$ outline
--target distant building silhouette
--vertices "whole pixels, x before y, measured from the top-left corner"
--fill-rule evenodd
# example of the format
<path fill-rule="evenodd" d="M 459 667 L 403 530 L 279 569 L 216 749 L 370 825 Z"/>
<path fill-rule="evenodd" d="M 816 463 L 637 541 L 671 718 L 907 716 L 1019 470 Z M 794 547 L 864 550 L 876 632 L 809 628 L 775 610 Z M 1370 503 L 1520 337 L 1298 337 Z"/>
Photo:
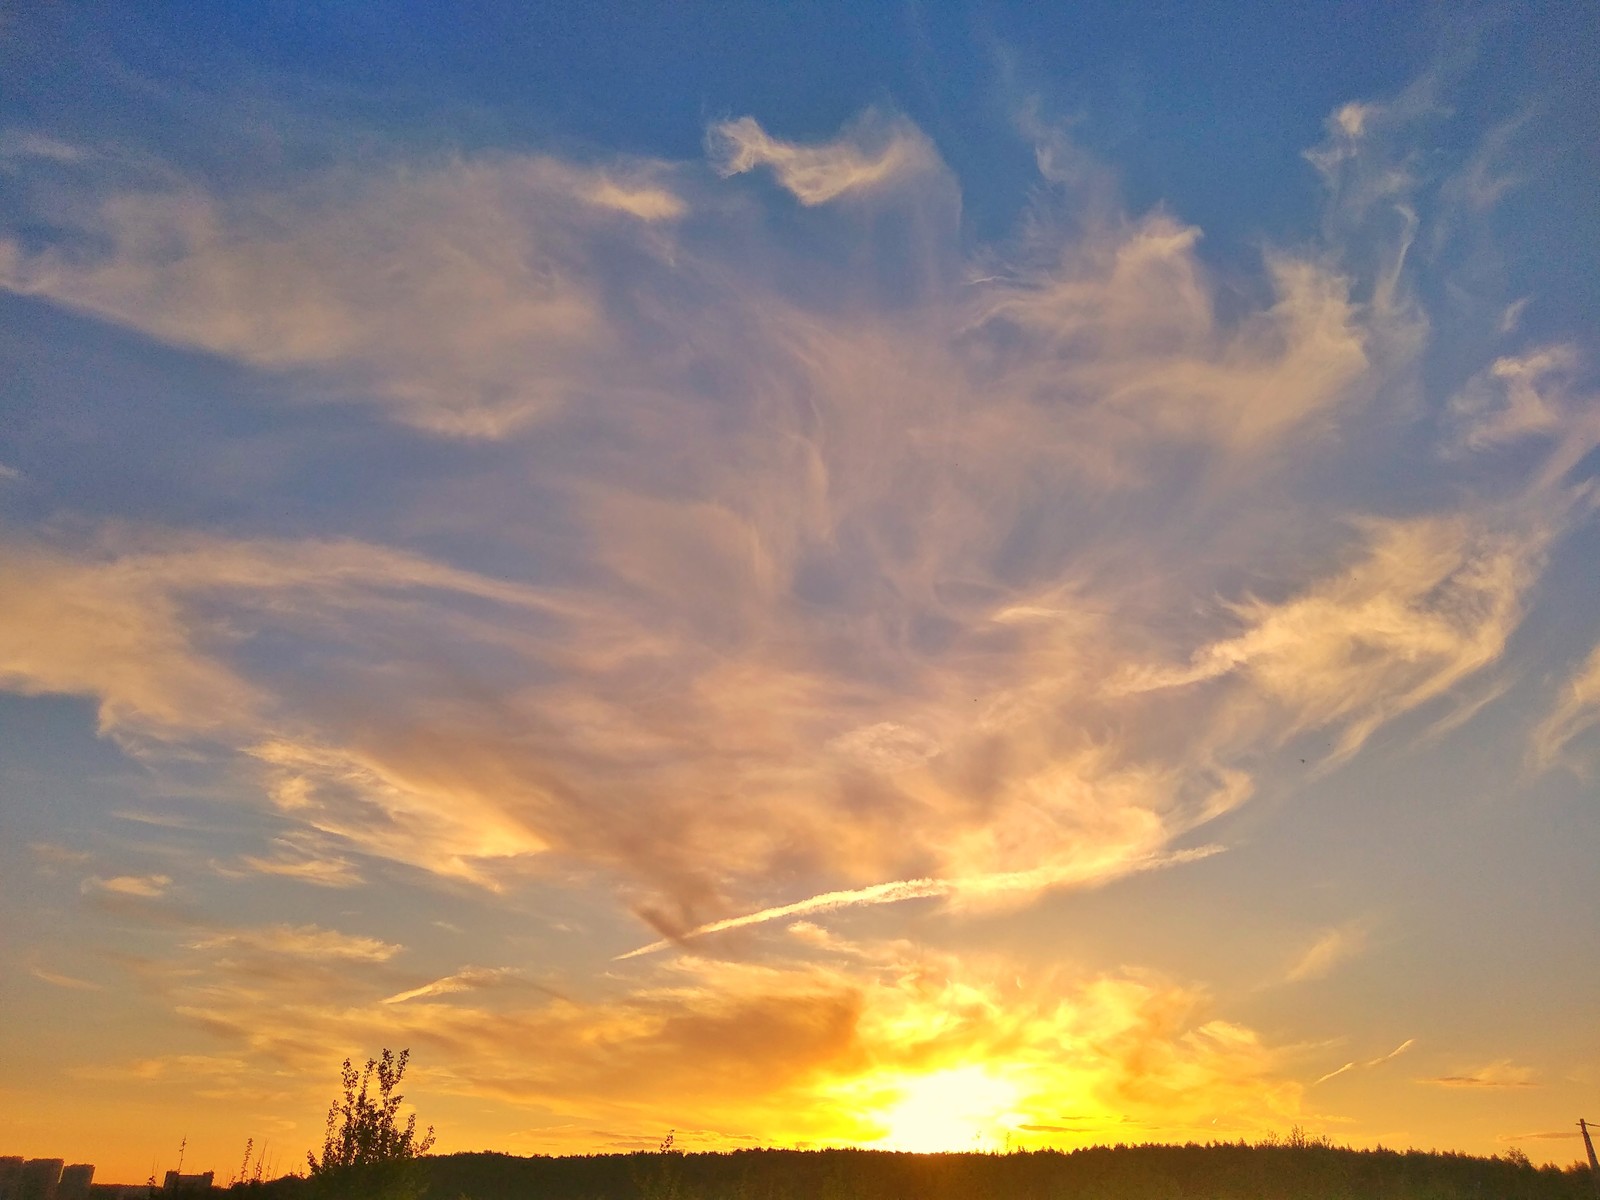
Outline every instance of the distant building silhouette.
<path fill-rule="evenodd" d="M 0 1156 L 0 1200 L 13 1200 L 16 1182 L 22 1168 L 24 1160 L 19 1156 Z"/>
<path fill-rule="evenodd" d="M 12 1200 L 56 1200 L 57 1190 L 65 1160 L 56 1159 L 32 1159 L 24 1162 L 13 1186 Z"/>
<path fill-rule="evenodd" d="M 95 1167 L 91 1164 L 73 1164 L 65 1167 L 61 1174 L 56 1193 L 56 1200 L 88 1200 Z"/>

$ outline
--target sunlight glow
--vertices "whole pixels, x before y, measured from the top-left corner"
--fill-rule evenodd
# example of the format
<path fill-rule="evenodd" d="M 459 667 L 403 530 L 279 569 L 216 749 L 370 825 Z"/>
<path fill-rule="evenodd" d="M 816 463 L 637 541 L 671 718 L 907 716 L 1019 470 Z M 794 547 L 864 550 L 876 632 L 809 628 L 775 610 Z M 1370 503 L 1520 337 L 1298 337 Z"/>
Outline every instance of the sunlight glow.
<path fill-rule="evenodd" d="M 916 1152 L 961 1151 L 998 1148 L 1010 1130 L 1023 1119 L 1015 1110 L 1019 1094 L 1017 1085 L 995 1076 L 987 1067 L 974 1065 L 896 1079 L 889 1087 L 898 1096 L 891 1104 L 868 1115 L 886 1131 L 877 1144 L 880 1148 Z"/>

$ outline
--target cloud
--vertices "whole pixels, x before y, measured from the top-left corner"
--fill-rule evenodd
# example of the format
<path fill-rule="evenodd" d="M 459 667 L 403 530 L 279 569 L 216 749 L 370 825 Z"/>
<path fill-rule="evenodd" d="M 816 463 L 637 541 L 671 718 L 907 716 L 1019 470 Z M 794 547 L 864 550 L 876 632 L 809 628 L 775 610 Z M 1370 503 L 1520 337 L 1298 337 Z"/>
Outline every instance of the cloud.
<path fill-rule="evenodd" d="M 29 969 L 29 973 L 35 978 L 54 986 L 74 990 L 88 990 L 97 991 L 104 990 L 104 985 L 100 983 L 81 979 L 36 966 Z"/>
<path fill-rule="evenodd" d="M 1407 1039 L 1392 1051 L 1376 1059 L 1371 1060 L 1365 1064 L 1368 1068 L 1379 1066 L 1391 1061 L 1410 1050 L 1415 1044 L 1415 1039 Z"/>
<path fill-rule="evenodd" d="M 1538 1086 L 1532 1069 L 1515 1065 L 1508 1060 L 1500 1060 L 1478 1069 L 1457 1074 L 1427 1079 L 1418 1081 L 1446 1088 L 1459 1089 L 1518 1089 Z"/>
<path fill-rule="evenodd" d="M 1555 443 L 1540 478 L 1546 485 L 1555 483 L 1600 442 L 1600 412 L 1591 396 L 1576 385 L 1583 359 L 1575 346 L 1560 343 L 1542 346 L 1520 355 L 1498 357 L 1486 370 L 1476 375 L 1450 403 L 1450 414 L 1456 426 L 1456 451 L 1482 452 L 1530 439 L 1541 439 Z"/>
<path fill-rule="evenodd" d="M 926 733 L 889 721 L 885 721 L 854 729 L 830 740 L 828 749 L 861 763 L 869 769 L 893 772 L 921 765 L 938 754 L 942 748 L 939 742 Z"/>
<path fill-rule="evenodd" d="M 669 190 L 645 184 L 629 185 L 604 177 L 588 187 L 587 194 L 589 201 L 599 207 L 631 215 L 645 221 L 661 221 L 681 218 L 687 214 L 689 208 L 683 199 Z"/>
<path fill-rule="evenodd" d="M 141 1059 L 126 1063 L 71 1068 L 70 1073 L 77 1078 L 103 1082 L 149 1082 L 158 1080 L 224 1077 L 238 1074 L 248 1067 L 246 1060 L 236 1057 L 213 1055 L 174 1055 Z"/>
<path fill-rule="evenodd" d="M 1115 974 L 1074 977 L 985 955 L 948 956 L 895 941 L 839 946 L 817 962 L 759 966 L 702 959 L 662 960 L 654 971 L 580 1000 L 497 986 L 515 973 L 472 969 L 387 998 L 374 981 L 331 978 L 289 991 L 268 990 L 224 960 L 201 983 L 186 973 L 155 970 L 150 982 L 183 1014 L 253 1065 L 236 1076 L 247 1087 L 267 1070 L 309 1098 L 327 1065 L 317 1047 L 382 1042 L 415 1046 L 428 1068 L 408 1089 L 421 1105 L 441 1093 L 506 1103 L 539 1116 L 529 1152 L 582 1146 L 596 1129 L 638 1129 L 670 1104 L 686 1144 L 835 1144 L 892 1141 L 897 1114 L 946 1077 L 965 1073 L 1006 1096 L 1006 1105 L 971 1115 L 988 1137 L 1013 1131 L 1018 1145 L 1045 1144 L 1067 1113 L 1084 1143 L 1100 1139 L 1131 1118 L 1169 1138 L 1220 1128 L 1257 1131 L 1296 1114 L 1300 1089 L 1283 1075 L 1283 1055 L 1252 1031 L 1217 1015 L 1203 992 L 1155 977 Z"/>
<path fill-rule="evenodd" d="M 1555 701 L 1530 733 L 1530 752 L 1533 762 L 1541 769 L 1548 769 L 1567 758 L 1569 745 L 1600 725 L 1600 644 L 1597 644 L 1568 680 Z"/>
<path fill-rule="evenodd" d="M 1367 930 L 1364 922 L 1357 922 L 1327 930 L 1299 955 L 1286 973 L 1286 982 L 1301 982 L 1323 978 L 1342 963 L 1364 952 L 1367 939 Z"/>
<path fill-rule="evenodd" d="M 1330 124 L 1330 216 L 1321 237 L 1222 268 L 1198 229 L 1167 210 L 1076 212 L 1047 175 L 1014 243 L 971 248 L 955 223 L 926 219 L 922 201 L 955 185 L 925 137 L 903 120 L 871 115 L 821 145 L 781 142 L 748 117 L 710 131 L 716 171 L 768 170 L 805 205 L 894 195 L 867 220 L 807 218 L 797 248 L 767 231 L 772 194 L 715 178 L 705 164 L 493 154 L 349 166 L 289 183 L 258 172 L 243 191 L 168 171 L 132 184 L 78 164 L 76 200 L 50 238 L 10 242 L 2 275 L 11 289 L 231 363 L 270 382 L 265 402 L 342 398 L 377 407 L 362 436 L 450 471 L 420 471 L 405 500 L 320 517 L 362 536 L 268 536 L 61 523 L 0 542 L 0 687 L 91 700 L 103 732 L 146 758 L 188 756 L 270 807 L 274 842 L 217 854 L 218 870 L 349 887 L 384 860 L 494 890 L 542 872 L 603 886 L 667 940 L 872 902 L 931 897 L 956 914 L 1198 857 L 1196 831 L 1249 801 L 1265 755 L 1299 732 L 1337 730 L 1339 760 L 1380 728 L 1492 673 L 1576 501 L 1548 480 L 1583 409 L 1570 370 L 1526 350 L 1441 425 L 1472 452 L 1441 459 L 1430 422 L 1407 408 L 1419 358 L 1411 224 L 1360 215 L 1426 212 L 1399 150 L 1405 106 L 1364 105 Z M 1418 465 L 1502 484 L 1469 504 L 1455 484 L 1390 507 L 1361 480 L 1410 474 Z M 1493 452 L 1526 425 L 1549 452 L 1534 469 Z M 471 449 L 413 435 L 417 429 L 499 439 Z M 301 479 L 265 479 L 263 512 Z"/>
<path fill-rule="evenodd" d="M 93 199 L 56 213 L 58 222 L 86 213 L 72 234 L 94 251 L 29 250 L 17 241 L 0 240 L 0 287 L 127 326 L 163 341 L 309 379 L 311 393 L 379 404 L 404 422 L 455 437 L 500 437 L 600 384 L 623 333 L 608 317 L 603 259 L 612 253 L 643 263 L 661 256 L 653 228 L 683 216 L 688 208 L 654 163 L 592 168 L 541 157 L 499 157 L 364 174 L 338 170 L 272 194 L 226 195 L 168 177 L 146 188 L 109 186 L 88 171 L 83 185 Z M 611 387 L 638 386 L 639 379 L 612 378 Z"/>
<path fill-rule="evenodd" d="M 275 925 L 255 928 L 227 930 L 202 936 L 189 943 L 191 949 L 232 953 L 261 953 L 312 959 L 328 959 L 375 963 L 386 962 L 402 950 L 401 946 L 370 937 L 350 935 L 312 925 Z"/>
<path fill-rule="evenodd" d="M 16 130 L 0 131 L 0 159 L 39 159 L 62 164 L 78 163 L 88 156 L 87 151 L 68 142 L 39 133 Z"/>
<path fill-rule="evenodd" d="M 286 836 L 273 839 L 270 856 L 242 855 L 233 863 L 219 866 L 219 870 L 229 874 L 255 874 L 280 877 L 322 887 L 343 888 L 357 886 L 365 881 L 357 866 L 350 858 L 329 850 L 328 839 L 305 831 L 296 831 Z"/>
<path fill-rule="evenodd" d="M 1238 676 L 1252 695 L 1243 708 L 1269 703 L 1246 728 L 1260 729 L 1260 718 L 1283 723 L 1281 736 L 1331 726 L 1342 727 L 1341 754 L 1353 753 L 1379 725 L 1442 695 L 1497 660 L 1521 618 L 1523 597 L 1538 574 L 1551 533 L 1541 528 L 1513 533 L 1464 517 L 1364 522 L 1362 555 L 1349 567 L 1284 602 L 1249 600 L 1232 606 L 1246 632 L 1196 650 L 1188 667 L 1131 671 L 1122 685 L 1131 690 L 1167 689 Z"/>
<path fill-rule="evenodd" d="M 90 852 L 52 842 L 31 842 L 28 850 L 42 863 L 53 866 L 70 865 L 79 865 L 93 860 L 94 855 Z"/>
<path fill-rule="evenodd" d="M 1159 211 L 1141 220 L 1095 229 L 1082 242 L 1055 249 L 1055 260 L 987 282 L 972 295 L 966 345 L 992 386 L 1052 405 L 1056 416 L 1094 442 L 1140 452 L 1151 437 L 1182 443 L 1190 440 L 1257 450 L 1363 399 L 1370 387 L 1370 336 L 1349 296 L 1350 279 L 1312 260 L 1274 252 L 1265 262 L 1274 302 L 1234 324 L 1219 317 L 1211 284 L 1196 250 L 1200 232 Z"/>
<path fill-rule="evenodd" d="M 535 592 L 377 547 L 331 542 L 229 542 L 213 538 L 156 535 L 144 546 L 113 551 L 94 545 L 74 553 L 24 542 L 0 544 L 8 570 L 0 597 L 0 684 L 24 694 L 72 694 L 97 696 L 102 729 L 176 736 L 219 733 L 263 719 L 264 692 L 231 668 L 204 642 L 229 640 L 199 612 L 208 598 L 231 595 L 285 616 L 383 605 L 385 593 L 424 589 L 454 590 L 493 602 L 538 606 Z"/>
<path fill-rule="evenodd" d="M 779 183 L 804 205 L 812 206 L 871 193 L 942 168 L 942 164 L 931 142 L 913 124 L 869 112 L 834 141 L 818 145 L 800 145 L 770 137 L 754 118 L 747 116 L 711 125 L 706 136 L 707 150 L 715 169 L 724 177 L 746 173 L 759 167 L 769 167 Z"/>
<path fill-rule="evenodd" d="M 126 875 L 107 878 L 91 878 L 84 881 L 82 889 L 85 893 L 96 892 L 109 893 L 113 895 L 140 898 L 157 898 L 165 895 L 171 886 L 172 880 L 170 876 L 162 874 L 139 876 Z"/>
<path fill-rule="evenodd" d="M 1391 99 L 1352 101 L 1340 106 L 1324 120 L 1325 140 L 1304 155 L 1323 177 L 1332 197 L 1331 213 L 1344 220 L 1367 218 L 1373 210 L 1402 208 L 1418 188 L 1422 169 L 1410 131 L 1444 113 L 1438 95 L 1443 79 L 1439 70 L 1423 75 Z"/>
<path fill-rule="evenodd" d="M 517 814 L 512 805 L 494 802 L 474 776 L 476 767 L 496 775 L 502 768 L 496 763 L 429 762 L 424 743 L 403 751 L 392 745 L 376 754 L 278 739 L 248 748 L 248 753 L 266 768 L 266 786 L 280 813 L 325 834 L 359 845 L 367 853 L 423 867 L 438 874 L 464 878 L 491 888 L 497 886 L 485 860 L 505 859 L 542 852 L 551 844 Z M 420 734 L 443 756 L 455 749 L 448 740 Z"/>

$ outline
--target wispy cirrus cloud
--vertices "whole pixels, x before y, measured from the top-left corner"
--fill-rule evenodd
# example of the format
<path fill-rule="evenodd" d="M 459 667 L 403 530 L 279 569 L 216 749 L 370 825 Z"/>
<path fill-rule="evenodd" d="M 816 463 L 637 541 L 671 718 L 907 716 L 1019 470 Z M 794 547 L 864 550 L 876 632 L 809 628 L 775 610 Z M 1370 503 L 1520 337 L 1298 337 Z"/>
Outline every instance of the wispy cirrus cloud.
<path fill-rule="evenodd" d="M 231 953 L 255 952 L 313 959 L 336 959 L 363 962 L 386 962 L 400 952 L 401 946 L 370 937 L 351 935 L 313 925 L 275 925 L 253 928 L 228 929 L 206 934 L 189 943 L 190 949 Z"/>
<path fill-rule="evenodd" d="M 56 987 L 81 991 L 102 991 L 106 986 L 102 983 L 83 979 L 39 966 L 29 967 L 29 974 L 41 981 Z"/>
<path fill-rule="evenodd" d="M 1576 346 L 1566 342 L 1533 347 L 1524 354 L 1498 357 L 1486 369 L 1476 374 L 1450 402 L 1449 413 L 1455 432 L 1455 442 L 1446 444 L 1446 452 L 1488 452 L 1530 441 L 1544 443 L 1548 448 L 1535 485 L 1549 490 L 1558 487 L 1571 470 L 1600 443 L 1600 407 L 1593 393 L 1581 385 L 1585 359 Z"/>
<path fill-rule="evenodd" d="M 1539 574 L 1553 527 L 1539 519 L 1523 530 L 1502 530 L 1470 516 L 1366 522 L 1364 553 L 1349 568 L 1282 602 L 1246 600 L 1234 608 L 1246 632 L 1199 649 L 1187 667 L 1131 670 L 1122 686 L 1132 690 L 1167 689 L 1238 677 L 1247 685 L 1232 722 L 1258 735 L 1277 725 L 1272 735 L 1283 736 L 1314 728 L 1342 728 L 1339 754 L 1349 756 L 1382 724 L 1447 692 L 1498 660 L 1522 615 L 1525 594 Z"/>
<path fill-rule="evenodd" d="M 81 890 L 86 894 L 97 892 L 120 896 L 150 899 L 165 896 L 172 884 L 172 877 L 164 874 L 120 875 L 107 878 L 95 877 L 84 880 Z"/>
<path fill-rule="evenodd" d="M 486 508 L 441 485 L 369 537 L 230 537 L 105 526 L 95 537 L 8 538 L 0 594 L 0 680 L 14 692 L 90 696 L 108 734 L 212 756 L 249 776 L 291 833 L 267 852 L 228 857 L 223 868 L 340 887 L 363 879 L 346 849 L 494 889 L 536 860 L 594 872 L 667 939 L 917 895 L 954 909 L 1015 902 L 1198 855 L 1184 840 L 1250 798 L 1261 758 L 1307 730 L 1336 731 L 1335 761 L 1355 755 L 1376 730 L 1473 682 L 1487 694 L 1551 546 L 1582 507 L 1555 484 L 1583 407 L 1556 398 L 1566 359 L 1494 354 L 1483 397 L 1457 405 L 1456 445 L 1485 460 L 1512 436 L 1553 438 L 1561 450 L 1470 505 L 1451 491 L 1391 512 L 1319 465 L 1369 453 L 1358 432 L 1403 418 L 1425 326 L 1408 251 L 1428 201 L 1403 143 L 1430 103 L 1342 108 L 1314 159 L 1330 191 L 1321 240 L 1267 250 L 1242 287 L 1206 259 L 1202 231 L 1161 209 L 1056 219 L 1076 175 L 1048 172 L 1018 242 L 970 252 L 953 222 L 925 219 L 956 187 L 927 138 L 904 120 L 872 115 L 818 144 L 785 143 L 748 118 L 712 127 L 709 164 L 492 155 L 338 171 L 235 193 L 200 180 L 132 186 L 71 163 L 85 195 L 53 248 L 8 242 L 0 275 L 11 290 L 267 373 L 291 397 L 368 402 L 412 430 L 495 440 Z M 748 219 L 773 199 L 728 178 L 770 168 L 831 252 L 806 261 Z M 894 238 L 876 239 L 831 203 L 868 197 Z M 1381 439 L 1400 472 L 1407 446 Z"/>
<path fill-rule="evenodd" d="M 1342 963 L 1362 953 L 1366 946 L 1368 935 L 1367 922 L 1357 921 L 1326 930 L 1293 961 L 1285 976 L 1287 982 L 1301 982 L 1323 978 Z"/>
<path fill-rule="evenodd" d="M 63 845 L 55 842 L 41 842 L 29 843 L 29 851 L 37 861 L 50 867 L 78 865 L 92 861 L 94 857 L 93 853 L 85 849 Z"/>
<path fill-rule="evenodd" d="M 235 861 L 218 865 L 217 869 L 228 874 L 253 874 L 278 877 L 330 888 L 346 888 L 360 885 L 365 879 L 355 861 L 329 847 L 329 839 L 308 831 L 295 831 L 286 836 L 272 838 L 270 854 L 264 855 L 243 854 Z"/>
<path fill-rule="evenodd" d="M 1557 698 L 1530 734 L 1531 757 L 1538 767 L 1546 769 L 1571 758 L 1567 747 L 1600 725 L 1600 645 L 1598 643 L 1557 694 Z"/>
<path fill-rule="evenodd" d="M 644 260 L 660 256 L 651 229 L 688 212 L 663 166 L 642 161 L 592 169 L 549 157 L 506 157 L 397 168 L 391 175 L 337 172 L 269 194 L 225 195 L 166 173 L 142 187 L 125 185 L 82 208 L 74 236 L 106 248 L 90 256 L 57 247 L 32 251 L 13 239 L 0 240 L 0 286 L 125 325 L 168 342 L 309 380 L 301 395 L 381 404 L 403 421 L 458 437 L 496 437 L 546 414 L 599 382 L 619 347 L 620 331 L 597 258 L 613 244 Z M 609 386 L 639 386 L 638 378 L 613 377 Z"/>
<path fill-rule="evenodd" d="M 708 153 L 715 169 L 723 176 L 743 174 L 759 167 L 769 168 L 779 184 L 808 206 L 852 197 L 903 182 L 943 167 L 937 151 L 927 137 L 910 122 L 870 111 L 851 125 L 836 141 L 820 144 L 798 144 L 771 137 L 753 117 L 746 116 L 712 125 L 706 135 Z"/>
<path fill-rule="evenodd" d="M 1418 1081 L 1446 1088 L 1499 1090 L 1538 1087 L 1536 1073 L 1530 1068 L 1516 1065 L 1509 1060 L 1502 1059 L 1476 1069 Z"/>

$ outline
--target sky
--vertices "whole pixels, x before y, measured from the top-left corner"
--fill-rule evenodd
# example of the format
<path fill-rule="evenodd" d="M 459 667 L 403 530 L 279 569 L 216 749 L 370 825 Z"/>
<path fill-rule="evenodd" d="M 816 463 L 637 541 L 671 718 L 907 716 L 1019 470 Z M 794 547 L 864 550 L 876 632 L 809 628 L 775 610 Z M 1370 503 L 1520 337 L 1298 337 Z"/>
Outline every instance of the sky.
<path fill-rule="evenodd" d="M 1298 1127 L 1337 1142 L 1577 1159 L 1576 1119 L 1600 1116 L 1600 588 L 1600 17 L 1592 4 L 465 4 L 11 4 L 0 21 L 0 1153 L 94 1161 L 99 1180 L 137 1181 L 175 1166 L 235 1175 L 247 1138 L 281 1172 L 318 1147 L 341 1061 L 408 1046 L 407 1098 L 442 1150 L 544 1153 L 777 1146 L 952 1150 L 1263 1138 Z"/>

